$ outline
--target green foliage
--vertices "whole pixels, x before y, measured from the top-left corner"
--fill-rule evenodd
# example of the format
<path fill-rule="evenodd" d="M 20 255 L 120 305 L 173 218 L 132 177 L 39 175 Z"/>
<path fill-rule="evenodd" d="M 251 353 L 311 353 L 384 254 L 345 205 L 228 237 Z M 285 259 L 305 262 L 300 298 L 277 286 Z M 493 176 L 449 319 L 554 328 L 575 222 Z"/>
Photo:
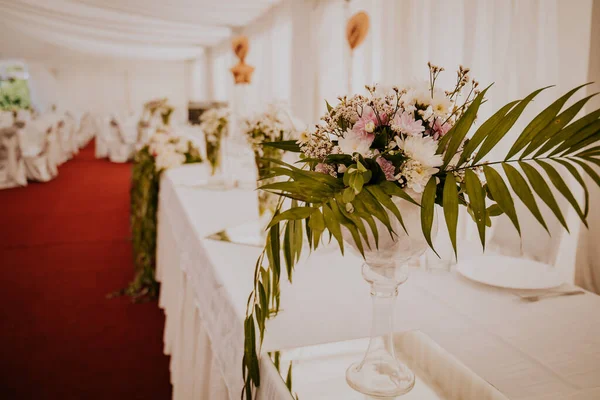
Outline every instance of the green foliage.
<path fill-rule="evenodd" d="M 514 195 L 523 203 L 544 229 L 548 228 L 538 206 L 535 195 L 545 203 L 564 227 L 568 228 L 553 189 L 567 200 L 585 224 L 589 208 L 589 195 L 581 171 L 600 186 L 600 176 L 591 164 L 600 167 L 600 109 L 572 122 L 591 95 L 565 108 L 567 102 L 583 85 L 570 91 L 540 112 L 523 130 L 502 160 L 483 161 L 484 157 L 504 138 L 530 103 L 544 88 L 534 91 L 523 99 L 508 103 L 480 125 L 469 142 L 464 140 L 472 126 L 487 89 L 476 97 L 461 117 L 439 143 L 438 154 L 444 154 L 444 166 L 428 181 L 421 198 L 421 225 L 424 236 L 433 250 L 432 231 L 435 203 L 442 206 L 454 250 L 457 255 L 457 226 L 459 205 L 465 206 L 477 225 L 481 244 L 485 245 L 486 230 L 495 216 L 506 214 L 520 235 L 521 228 L 515 206 Z M 345 165 L 346 172 L 337 177 L 301 169 L 277 160 L 268 175 L 272 177 L 288 177 L 287 181 L 264 185 L 260 188 L 293 200 L 292 206 L 284 210 L 282 200 L 268 228 L 270 232 L 265 249 L 256 264 L 254 289 L 249 297 L 246 319 L 246 346 L 243 367 L 245 383 L 241 398 L 251 399 L 254 388 L 260 385 L 257 357 L 262 346 L 266 321 L 279 311 L 279 286 L 281 269 L 279 253 L 283 252 L 287 274 L 290 281 L 301 249 L 304 237 L 311 250 L 315 250 L 323 237 L 333 238 L 344 253 L 343 227 L 349 231 L 361 254 L 372 242 L 366 239 L 371 235 L 377 245 L 379 234 L 375 220 L 379 220 L 388 230 L 387 234 L 394 235 L 390 218 L 396 218 L 402 223 L 402 215 L 391 199 L 395 196 L 414 203 L 399 182 L 385 180 L 385 175 L 375 160 L 349 157 L 345 155 L 329 155 L 330 161 Z M 581 207 L 565 181 L 565 172 L 572 175 L 585 192 L 585 205 Z M 290 143 L 270 143 L 272 147 L 293 149 Z M 462 147 L 457 165 L 450 165 L 454 156 Z M 399 165 L 404 161 L 401 156 L 395 160 Z M 252 328 L 259 326 L 258 336 Z M 312 160 L 304 164 L 316 163 Z"/>
<path fill-rule="evenodd" d="M 161 172 L 156 170 L 155 161 L 147 145 L 135 154 L 130 191 L 130 220 L 134 261 L 135 277 L 126 289 L 119 293 L 129 295 L 135 301 L 154 299 L 158 296 L 159 286 L 155 278 L 157 219 L 159 185 Z M 199 151 L 190 144 L 186 153 L 186 163 L 193 163 L 202 162 Z"/>
<path fill-rule="evenodd" d="M 27 81 L 22 79 L 12 79 L 4 80 L 0 79 L 0 110 L 6 110 L 10 111 L 20 109 L 28 108 L 31 106 L 29 89 Z"/>

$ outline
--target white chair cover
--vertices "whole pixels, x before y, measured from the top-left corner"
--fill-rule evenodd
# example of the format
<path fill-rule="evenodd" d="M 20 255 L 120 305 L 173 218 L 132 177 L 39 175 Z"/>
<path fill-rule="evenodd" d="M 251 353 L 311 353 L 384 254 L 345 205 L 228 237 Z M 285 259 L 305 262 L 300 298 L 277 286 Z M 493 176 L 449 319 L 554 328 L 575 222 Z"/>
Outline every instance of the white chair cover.
<path fill-rule="evenodd" d="M 50 159 L 50 140 L 52 136 L 45 131 L 41 125 L 34 122 L 30 122 L 25 124 L 23 128 L 19 129 L 19 136 L 26 172 L 27 179 L 32 181 L 45 182 L 49 181 L 55 178 L 58 174 L 57 164 Z"/>
<path fill-rule="evenodd" d="M 24 161 L 21 155 L 21 150 L 19 146 L 19 139 L 17 133 L 17 128 L 13 127 L 0 128 L 0 189 L 3 189 L 27 185 Z"/>
<path fill-rule="evenodd" d="M 57 166 L 62 165 L 64 157 L 60 146 L 56 127 L 55 123 L 46 128 L 46 134 L 48 142 L 48 155 L 49 161 L 52 165 Z"/>
<path fill-rule="evenodd" d="M 64 119 L 62 118 L 56 122 L 55 127 L 57 133 L 58 141 L 61 152 L 61 161 L 59 165 L 71 159 L 73 155 L 71 150 L 70 139 L 70 135 L 69 128 Z"/>
<path fill-rule="evenodd" d="M 14 122 L 14 119 L 12 111 L 0 111 L 0 129 L 12 127 Z"/>
<path fill-rule="evenodd" d="M 91 141 L 94 136 L 98 136 L 98 124 L 96 120 L 91 113 L 86 113 L 82 116 L 77 133 L 77 140 L 79 148 L 83 148 Z M 98 143 L 95 144 L 98 146 Z"/>
<path fill-rule="evenodd" d="M 69 151 L 72 155 L 78 154 L 79 150 L 79 146 L 77 134 L 78 132 L 78 125 L 73 115 L 68 112 L 64 115 L 65 128 L 68 134 L 67 136 L 68 140 L 67 142 Z"/>
<path fill-rule="evenodd" d="M 32 116 L 30 111 L 29 110 L 21 109 L 17 111 L 16 120 L 16 121 L 25 122 L 29 122 L 32 120 Z"/>
<path fill-rule="evenodd" d="M 108 142 L 108 149 L 110 162 L 123 163 L 129 161 L 133 157 L 135 150 L 137 138 L 137 121 L 132 124 L 129 120 L 127 124 L 122 124 L 115 119 L 112 119 L 109 125 L 111 130 L 110 140 Z"/>
<path fill-rule="evenodd" d="M 96 119 L 98 128 L 96 133 L 95 148 L 95 158 L 104 158 L 108 157 L 108 144 L 110 137 L 110 125 L 111 117 L 99 117 Z"/>

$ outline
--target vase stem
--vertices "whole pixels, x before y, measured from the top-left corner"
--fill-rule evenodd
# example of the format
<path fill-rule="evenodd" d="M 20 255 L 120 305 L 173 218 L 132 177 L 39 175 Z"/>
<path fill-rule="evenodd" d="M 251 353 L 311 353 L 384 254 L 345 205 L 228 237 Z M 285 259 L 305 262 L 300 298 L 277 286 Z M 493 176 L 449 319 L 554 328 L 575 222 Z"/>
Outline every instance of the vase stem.
<path fill-rule="evenodd" d="M 413 388 L 415 380 L 414 375 L 407 366 L 397 360 L 394 345 L 394 311 L 399 285 L 405 281 L 406 277 L 398 273 L 398 269 L 394 266 L 380 267 L 374 268 L 366 264 L 363 267 L 363 277 L 371 284 L 372 312 L 371 334 L 367 351 L 362 361 L 351 365 L 346 372 L 346 380 L 352 388 L 362 393 L 373 396 L 393 398 L 406 393 Z"/>

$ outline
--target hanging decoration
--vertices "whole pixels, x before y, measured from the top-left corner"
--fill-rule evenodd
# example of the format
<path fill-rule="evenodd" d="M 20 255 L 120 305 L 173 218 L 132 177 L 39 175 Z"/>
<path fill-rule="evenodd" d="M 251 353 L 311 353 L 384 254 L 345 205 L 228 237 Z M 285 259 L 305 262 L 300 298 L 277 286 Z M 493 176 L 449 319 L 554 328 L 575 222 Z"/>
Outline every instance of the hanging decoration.
<path fill-rule="evenodd" d="M 245 63 L 245 59 L 249 49 L 249 42 L 247 36 L 238 36 L 232 40 L 232 48 L 239 61 L 236 65 L 231 68 L 230 70 L 234 76 L 235 84 L 247 84 L 251 83 L 251 79 L 255 68 Z"/>
<path fill-rule="evenodd" d="M 358 47 L 365 39 L 369 30 L 369 17 L 367 13 L 363 11 L 360 11 L 349 18 L 346 28 L 346 39 L 350 48 L 350 56 L 348 65 L 347 88 L 347 92 L 348 94 L 352 93 L 353 57 L 354 49 Z"/>
<path fill-rule="evenodd" d="M 360 11 L 352 16 L 348 21 L 346 28 L 346 38 L 350 47 L 351 51 L 352 51 L 362 43 L 365 39 L 368 33 L 369 29 L 369 17 L 367 13 L 363 11 Z"/>

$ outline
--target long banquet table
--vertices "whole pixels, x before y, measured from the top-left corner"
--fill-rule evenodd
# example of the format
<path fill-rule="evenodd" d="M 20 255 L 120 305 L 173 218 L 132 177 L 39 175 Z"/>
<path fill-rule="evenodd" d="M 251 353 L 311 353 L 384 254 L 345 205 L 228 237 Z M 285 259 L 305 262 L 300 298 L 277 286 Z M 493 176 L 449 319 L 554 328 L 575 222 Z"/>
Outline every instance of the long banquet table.
<path fill-rule="evenodd" d="M 239 399 L 242 388 L 243 322 L 247 297 L 252 288 L 254 264 L 260 248 L 204 239 L 207 235 L 252 219 L 256 211 L 256 193 L 251 190 L 234 189 L 227 191 L 207 190 L 200 187 L 207 174 L 203 165 L 190 165 L 166 172 L 161 179 L 158 222 L 157 279 L 162 283 L 159 303 L 165 312 L 164 352 L 171 355 L 171 376 L 174 399 Z M 593 294 L 546 299 L 535 303 L 522 302 L 513 292 L 472 283 L 454 273 L 430 273 L 416 270 L 401 288 L 396 309 L 396 331 L 420 329 L 470 369 L 494 386 L 510 399 L 527 400 L 585 400 L 600 399 L 600 297 Z M 368 336 L 370 309 L 369 290 L 360 273 L 361 260 L 353 255 L 340 256 L 335 248 L 328 247 L 304 257 L 296 269 L 293 285 L 282 283 L 282 313 L 268 323 L 265 350 L 287 348 L 359 338 Z M 289 392 L 267 356 L 261 360 L 262 381 L 258 399 L 291 399 Z"/>

